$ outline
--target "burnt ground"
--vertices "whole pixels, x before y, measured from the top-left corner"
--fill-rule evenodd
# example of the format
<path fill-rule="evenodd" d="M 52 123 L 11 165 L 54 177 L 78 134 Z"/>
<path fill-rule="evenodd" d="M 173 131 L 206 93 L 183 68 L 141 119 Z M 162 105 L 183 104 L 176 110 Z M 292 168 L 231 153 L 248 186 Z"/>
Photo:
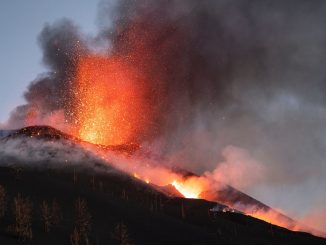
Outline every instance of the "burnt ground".
<path fill-rule="evenodd" d="M 125 224 L 127 232 L 133 244 L 326 244 L 326 239 L 319 238 L 306 233 L 291 231 L 239 213 L 209 212 L 216 204 L 208 201 L 168 197 L 157 191 L 141 181 L 115 171 L 103 173 L 86 167 L 67 166 L 58 169 L 11 166 L 12 167 L 0 167 L 0 184 L 6 189 L 6 210 L 5 215 L 0 221 L 0 244 L 70 244 L 70 236 L 74 230 L 75 214 L 74 204 L 77 198 L 81 198 L 87 201 L 88 211 L 91 215 L 91 232 L 89 236 L 90 244 L 121 244 L 113 236 L 115 228 L 121 221 Z M 12 210 L 14 197 L 19 193 L 33 201 L 32 231 L 33 235 L 32 240 L 22 241 L 12 232 L 7 228 L 15 222 Z M 41 204 L 44 200 L 51 203 L 53 199 L 57 200 L 61 209 L 62 219 L 59 224 L 51 227 L 49 232 L 44 231 L 41 220 Z"/>

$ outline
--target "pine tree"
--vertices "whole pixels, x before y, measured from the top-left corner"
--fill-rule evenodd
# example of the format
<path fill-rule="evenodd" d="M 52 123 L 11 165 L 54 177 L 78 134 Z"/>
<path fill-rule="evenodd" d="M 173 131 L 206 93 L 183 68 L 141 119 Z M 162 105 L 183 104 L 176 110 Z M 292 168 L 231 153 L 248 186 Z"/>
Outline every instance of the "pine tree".
<path fill-rule="evenodd" d="M 28 239 L 32 239 L 33 235 L 32 230 L 32 209 L 33 205 L 29 198 L 25 198 L 20 194 L 19 194 L 14 198 L 13 213 L 15 218 L 15 222 L 11 229 L 20 239 L 24 240 Z"/>
<path fill-rule="evenodd" d="M 118 244 L 123 245 L 131 245 L 132 243 L 130 238 L 129 237 L 127 226 L 122 222 L 121 222 L 117 224 L 112 234 L 112 238 L 116 241 L 117 241 Z"/>
<path fill-rule="evenodd" d="M 52 219 L 52 224 L 55 225 L 59 225 L 62 220 L 62 213 L 60 205 L 55 198 L 54 200 L 53 198 L 52 205 L 52 211 L 51 209 L 52 215 L 51 213 Z"/>
<path fill-rule="evenodd" d="M 79 231 L 75 228 L 73 233 L 70 235 L 70 239 L 71 245 L 79 245 L 80 241 L 80 235 Z"/>
<path fill-rule="evenodd" d="M 43 225 L 44 230 L 45 232 L 49 232 L 52 225 L 52 213 L 48 203 L 49 202 L 43 201 L 41 205 L 41 217 Z"/>
<path fill-rule="evenodd" d="M 6 208 L 6 192 L 5 188 L 1 185 L 0 186 L 0 218 L 3 218 L 5 214 Z"/>
<path fill-rule="evenodd" d="M 86 200 L 79 198 L 75 201 L 75 228 L 77 229 L 78 233 L 82 235 L 86 243 L 87 245 L 89 241 L 89 237 L 91 229 L 91 214 L 89 213 Z"/>

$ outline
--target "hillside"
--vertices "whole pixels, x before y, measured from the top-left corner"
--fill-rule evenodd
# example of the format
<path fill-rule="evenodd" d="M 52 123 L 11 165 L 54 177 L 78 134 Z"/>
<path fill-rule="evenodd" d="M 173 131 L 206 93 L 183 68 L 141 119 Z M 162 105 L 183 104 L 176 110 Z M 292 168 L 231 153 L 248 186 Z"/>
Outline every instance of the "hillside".
<path fill-rule="evenodd" d="M 48 169 L 22 168 L 14 167 L 0 167 L 0 184 L 5 188 L 7 195 L 7 209 L 5 215 L 1 220 L 0 244 L 17 244 L 18 240 L 13 234 L 7 231 L 8 226 L 14 223 L 12 212 L 13 198 L 19 193 L 31 200 L 33 204 L 33 213 L 32 224 L 33 238 L 25 244 L 69 244 L 71 234 L 74 228 L 75 217 L 74 202 L 79 198 L 86 200 L 91 219 L 91 230 L 90 241 L 94 244 L 112 244 L 116 241 L 112 238 L 115 226 L 121 222 L 126 225 L 131 240 L 136 244 L 271 244 L 325 244 L 325 240 L 305 233 L 293 232 L 241 214 L 229 212 L 209 212 L 217 204 L 201 200 L 168 197 L 156 191 L 139 181 L 118 173 L 103 174 L 84 168 Z M 42 227 L 40 206 L 43 200 L 51 203 L 54 199 L 58 202 L 62 211 L 62 221 L 50 229 L 48 233 L 44 232 Z"/>
<path fill-rule="evenodd" d="M 0 207 L 6 207 L 4 215 L 0 220 L 0 244 L 18 244 L 20 239 L 12 228 L 15 223 L 14 206 L 14 200 L 21 194 L 23 198 L 28 198 L 32 205 L 32 217 L 30 218 L 32 235 L 31 240 L 27 239 L 25 244 L 72 244 L 70 240 L 74 230 L 80 220 L 76 206 L 77 200 L 85 204 L 82 219 L 87 225 L 85 229 L 90 244 L 123 244 L 117 235 L 117 230 L 127 234 L 133 244 L 326 244 L 326 239 L 319 238 L 306 233 L 290 231 L 237 212 L 223 212 L 224 204 L 197 199 L 187 199 L 178 197 L 177 192 L 172 186 L 162 188 L 146 183 L 105 164 L 78 146 L 67 136 L 62 140 L 61 133 L 56 131 L 55 143 L 47 139 L 53 139 L 52 134 L 45 140 L 41 133 L 37 135 L 38 139 L 31 139 L 29 134 L 24 133 L 14 134 L 5 138 L 1 141 L 0 158 L 0 184 L 3 188 L 5 195 L 5 202 L 1 202 L 0 194 Z M 57 217 L 57 222 L 52 222 L 47 233 L 44 228 L 44 222 L 41 218 L 44 209 L 41 205 L 45 201 L 52 213 L 54 200 L 58 211 L 51 216 Z M 11 156 L 4 153 L 12 149 Z M 80 239 L 84 241 L 84 236 L 80 235 Z M 15 157 L 19 152 L 21 157 Z M 172 196 L 166 193 L 174 193 Z"/>

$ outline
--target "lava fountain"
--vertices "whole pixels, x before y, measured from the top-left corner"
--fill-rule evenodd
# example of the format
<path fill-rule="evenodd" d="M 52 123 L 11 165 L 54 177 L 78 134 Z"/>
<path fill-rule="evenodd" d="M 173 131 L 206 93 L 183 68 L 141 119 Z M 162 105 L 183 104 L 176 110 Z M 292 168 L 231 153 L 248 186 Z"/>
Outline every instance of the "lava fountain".
<path fill-rule="evenodd" d="M 150 121 L 146 108 L 144 83 L 139 73 L 128 66 L 121 59 L 97 55 L 93 55 L 82 58 L 78 65 L 77 72 L 77 85 L 75 93 L 77 136 L 84 140 L 95 144 L 110 145 L 116 145 L 128 143 L 136 141 L 143 132 L 146 127 L 146 123 Z"/>

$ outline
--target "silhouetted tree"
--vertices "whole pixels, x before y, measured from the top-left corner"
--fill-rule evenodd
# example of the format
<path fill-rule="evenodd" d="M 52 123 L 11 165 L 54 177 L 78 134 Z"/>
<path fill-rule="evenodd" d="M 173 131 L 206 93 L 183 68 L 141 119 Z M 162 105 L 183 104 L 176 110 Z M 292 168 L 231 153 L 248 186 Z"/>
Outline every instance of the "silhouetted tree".
<path fill-rule="evenodd" d="M 15 218 L 15 222 L 11 229 L 17 236 L 23 240 L 30 239 L 32 239 L 33 235 L 32 232 L 32 209 L 33 205 L 29 198 L 24 198 L 20 193 L 14 198 L 13 213 Z"/>
<path fill-rule="evenodd" d="M 62 220 L 63 216 L 62 218 L 62 213 L 60 205 L 56 199 L 53 199 L 52 204 L 51 217 L 52 215 L 52 224 L 55 225 L 59 225 Z"/>
<path fill-rule="evenodd" d="M 52 225 L 52 213 L 48 203 L 49 202 L 43 201 L 41 205 L 41 218 L 43 225 L 44 230 L 45 232 L 49 232 Z"/>
<path fill-rule="evenodd" d="M 6 192 L 5 188 L 1 185 L 0 186 L 0 218 L 3 218 L 5 214 L 6 208 Z"/>
<path fill-rule="evenodd" d="M 129 245 L 133 244 L 130 239 L 127 227 L 123 222 L 119 222 L 114 229 L 113 234 L 112 232 L 112 237 L 118 244 L 123 245 Z"/>
<path fill-rule="evenodd" d="M 81 238 L 80 240 L 80 235 L 79 231 L 75 228 L 73 232 L 70 236 L 70 239 L 71 245 L 79 245 Z"/>
<path fill-rule="evenodd" d="M 89 236 L 91 229 L 91 214 L 89 213 L 86 200 L 79 198 L 75 201 L 75 227 L 80 235 L 83 236 L 84 239 L 87 245 L 89 242 Z"/>

